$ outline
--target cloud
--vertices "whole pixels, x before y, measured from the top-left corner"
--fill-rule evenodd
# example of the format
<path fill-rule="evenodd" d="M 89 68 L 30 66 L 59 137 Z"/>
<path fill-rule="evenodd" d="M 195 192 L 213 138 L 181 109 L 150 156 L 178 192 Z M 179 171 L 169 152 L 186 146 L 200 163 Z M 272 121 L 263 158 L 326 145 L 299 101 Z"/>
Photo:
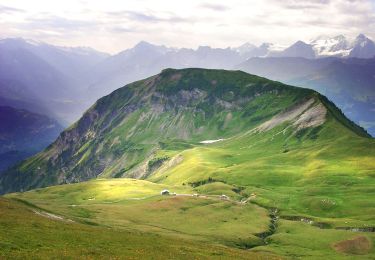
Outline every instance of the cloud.
<path fill-rule="evenodd" d="M 0 6 L 0 14 L 8 14 L 17 13 L 21 13 L 25 12 L 25 10 L 17 8 L 1 5 Z"/>
<path fill-rule="evenodd" d="M 161 22 L 169 22 L 176 23 L 185 22 L 189 22 L 189 20 L 184 18 L 173 15 L 169 15 L 164 17 L 146 13 L 133 11 L 118 11 L 114 12 L 108 12 L 107 15 L 112 16 L 114 16 L 118 18 L 125 17 L 129 19 L 134 21 L 150 23 Z"/>
<path fill-rule="evenodd" d="M 203 3 L 198 6 L 198 8 L 202 8 L 209 9 L 215 11 L 226 11 L 230 9 L 230 7 L 224 5 L 216 4 L 207 3 Z"/>
<path fill-rule="evenodd" d="M 334 0 L 306 0 L 302 1 L 294 0 L 288 0 L 280 1 L 274 0 L 274 4 L 278 6 L 282 11 L 283 9 L 290 10 L 299 10 L 318 9 L 327 8 Z"/>
<path fill-rule="evenodd" d="M 287 8 L 292 8 L 292 9 L 305 6 L 310 7 L 310 6 L 314 8 L 317 7 L 322 7 L 328 5 L 337 1 L 338 0 L 306 0 L 302 1 L 298 0 L 288 0 L 280 1 L 274 0 L 277 5 L 283 6 Z"/>
<path fill-rule="evenodd" d="M 150 0 L 130 0 L 126 1 L 108 0 L 75 0 L 53 1 L 37 0 L 29 1 L 1 0 L 0 13 L 12 13 L 8 15 L 0 15 L 0 37 L 25 37 L 48 41 L 53 44 L 74 45 L 87 45 L 110 52 L 116 52 L 132 46 L 142 40 L 153 42 L 170 46 L 195 48 L 200 45 L 209 45 L 213 47 L 223 47 L 240 45 L 246 41 L 258 45 L 264 42 L 272 42 L 287 45 L 299 40 L 307 41 L 320 35 L 336 36 L 340 33 L 353 38 L 360 33 L 364 33 L 375 40 L 375 4 L 373 0 L 250 0 L 232 0 L 229 4 L 228 0 L 194 0 L 186 1 L 164 0 L 160 1 Z"/>
<path fill-rule="evenodd" d="M 31 17 L 26 20 L 27 21 L 26 26 L 30 28 L 37 29 L 45 29 L 68 30 L 79 30 L 84 29 L 88 27 L 94 27 L 99 25 L 97 24 L 99 23 L 85 20 L 83 20 L 67 19 L 67 18 L 57 16 L 53 16 L 47 15 L 48 16 L 35 17 Z"/>
<path fill-rule="evenodd" d="M 112 27 L 111 30 L 112 31 L 118 33 L 131 33 L 136 32 L 138 31 L 133 28 L 126 27 L 122 26 L 114 26 L 116 27 Z"/>

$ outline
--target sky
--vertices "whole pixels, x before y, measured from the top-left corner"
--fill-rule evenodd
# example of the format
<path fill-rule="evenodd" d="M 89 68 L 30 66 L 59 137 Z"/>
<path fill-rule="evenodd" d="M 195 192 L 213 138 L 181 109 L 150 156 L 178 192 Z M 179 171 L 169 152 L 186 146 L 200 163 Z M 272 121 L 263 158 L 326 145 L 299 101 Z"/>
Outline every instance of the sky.
<path fill-rule="evenodd" d="M 48 0 L 0 0 L 0 38 L 19 37 L 65 46 L 87 46 L 110 53 L 115 53 L 133 46 L 141 40 L 170 47 L 182 47 L 195 48 L 201 45 L 224 48 L 230 46 L 238 46 L 246 42 L 258 45 L 264 42 L 271 42 L 287 45 L 299 40 L 307 41 L 321 35 L 333 36 L 341 34 L 351 37 L 363 33 L 375 40 L 375 0 L 224 0 L 190 0 L 186 1 L 170 0 L 65 0 L 60 1 Z"/>

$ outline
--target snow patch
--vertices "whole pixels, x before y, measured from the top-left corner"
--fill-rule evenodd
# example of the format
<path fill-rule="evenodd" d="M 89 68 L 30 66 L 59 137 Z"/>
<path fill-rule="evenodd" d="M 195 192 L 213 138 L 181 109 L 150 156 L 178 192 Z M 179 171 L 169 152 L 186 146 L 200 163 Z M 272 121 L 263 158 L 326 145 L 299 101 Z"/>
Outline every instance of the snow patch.
<path fill-rule="evenodd" d="M 209 144 L 214 143 L 225 140 L 226 139 L 218 139 L 214 140 L 205 140 L 198 143 L 205 144 Z"/>

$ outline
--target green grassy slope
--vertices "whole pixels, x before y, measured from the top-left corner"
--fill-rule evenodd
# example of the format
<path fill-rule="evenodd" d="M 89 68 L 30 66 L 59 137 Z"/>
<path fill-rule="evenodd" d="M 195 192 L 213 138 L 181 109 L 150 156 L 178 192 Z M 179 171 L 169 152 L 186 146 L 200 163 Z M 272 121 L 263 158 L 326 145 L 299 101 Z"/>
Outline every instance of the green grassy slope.
<path fill-rule="evenodd" d="M 77 123 L 67 130 L 44 152 L 24 162 L 0 177 L 0 190 L 5 192 L 85 180 L 97 177 L 102 179 L 6 195 L 10 198 L 22 199 L 46 210 L 87 225 L 165 236 L 172 239 L 183 239 L 192 243 L 204 243 L 242 249 L 244 258 L 249 252 L 268 253 L 283 257 L 310 259 L 373 259 L 375 255 L 374 247 L 375 207 L 375 141 L 361 128 L 352 123 L 327 99 L 314 91 L 296 88 L 240 72 L 196 69 L 176 70 L 169 69 L 151 78 L 131 84 L 99 100 Z M 160 191 L 166 188 L 181 194 L 200 193 L 201 197 L 183 196 L 160 197 Z M 220 194 L 229 195 L 230 201 L 217 199 Z M 207 145 L 200 141 L 224 139 Z M 134 177 L 144 180 L 132 180 L 119 177 Z"/>
<path fill-rule="evenodd" d="M 244 199 L 251 197 L 251 202 L 266 208 L 277 208 L 280 219 L 276 233 L 268 238 L 269 244 L 254 250 L 262 249 L 282 255 L 316 259 L 322 258 L 329 259 L 356 259 L 370 259 L 375 257 L 375 253 L 372 245 L 374 241 L 374 233 L 369 232 L 359 233 L 344 231 L 339 229 L 361 228 L 365 230 L 375 230 L 375 203 L 373 199 L 375 192 L 375 140 L 360 136 L 355 133 L 352 126 L 338 123 L 337 115 L 327 114 L 325 124 L 316 128 L 308 128 L 298 132 L 287 123 L 281 124 L 271 130 L 263 132 L 250 131 L 213 144 L 197 146 L 191 149 L 177 152 L 175 156 L 182 158 L 179 164 L 161 168 L 148 178 L 154 182 L 168 184 L 178 184 L 192 186 L 201 185 L 195 188 L 204 193 L 218 194 L 222 193 Z M 344 253 L 333 250 L 335 243 L 342 240 L 350 244 Z M 347 242 L 358 237 L 366 242 L 363 249 L 349 249 L 357 242 Z M 239 194 L 233 194 L 232 189 L 237 186 L 241 188 Z M 167 151 L 159 150 L 161 155 Z M 346 253 L 351 250 L 357 253 Z"/>
<path fill-rule="evenodd" d="M 315 259 L 373 259 L 375 252 L 373 245 L 375 238 L 374 233 L 337 230 L 333 226 L 322 229 L 304 222 L 284 219 L 284 209 L 280 213 L 280 218 L 277 222 L 275 233 L 262 240 L 258 235 L 268 230 L 270 221 L 267 209 L 257 205 L 266 193 L 258 193 L 257 198 L 251 200 L 247 203 L 239 203 L 240 197 L 231 196 L 231 200 L 221 200 L 217 195 L 206 196 L 205 193 L 217 194 L 233 192 L 233 186 L 214 182 L 193 188 L 189 186 L 172 186 L 131 179 L 103 179 L 76 184 L 63 185 L 26 192 L 6 195 L 8 205 L 0 204 L 1 212 L 0 227 L 4 227 L 2 248 L 5 256 L 21 256 L 36 248 L 41 250 L 34 251 L 36 256 L 49 256 L 57 254 L 60 250 L 69 257 L 126 257 L 131 258 L 154 257 L 158 259 L 163 257 L 182 258 L 201 258 L 272 259 L 290 258 Z M 191 194 L 198 192 L 202 195 L 198 197 L 184 195 L 170 196 L 161 196 L 160 191 L 166 188 L 179 194 Z M 65 220 L 55 220 L 37 215 L 32 210 L 62 216 Z M 98 236 L 98 240 L 93 245 L 86 236 Z M 74 236 L 74 247 L 65 247 Z M 53 234 L 49 229 L 52 225 L 56 227 Z M 47 243 L 39 237 L 49 238 Z"/>
<path fill-rule="evenodd" d="M 310 90 L 296 88 L 238 71 L 230 71 L 195 69 L 176 70 L 168 69 L 153 77 L 130 84 L 97 101 L 78 122 L 62 133 L 56 141 L 43 152 L 29 159 L 0 176 L 0 193 L 23 190 L 55 184 L 75 182 L 90 179 L 99 175 L 103 177 L 140 176 L 148 175 L 147 169 L 142 168 L 142 163 L 153 157 L 154 152 L 164 143 L 187 142 L 194 144 L 202 140 L 229 137 L 250 129 L 296 103 L 318 94 Z"/>
<path fill-rule="evenodd" d="M 118 229 L 102 225 L 91 225 L 63 220 L 52 219 L 34 212 L 40 210 L 21 202 L 10 199 L 0 198 L 0 259 L 49 259 L 53 258 L 64 259 L 168 259 L 248 259 L 279 259 L 270 254 L 264 253 L 245 252 L 239 249 L 222 246 L 216 243 L 202 243 L 201 241 L 185 239 L 181 237 L 174 237 L 131 229 Z"/>
<path fill-rule="evenodd" d="M 268 211 L 253 204 L 241 205 L 233 202 L 220 200 L 216 197 L 199 198 L 185 195 L 181 195 L 170 197 L 160 196 L 160 191 L 166 188 L 178 194 L 193 194 L 193 190 L 187 187 L 179 186 L 170 186 L 155 184 L 150 182 L 130 179 L 117 179 L 107 180 L 103 179 L 78 184 L 58 186 L 9 196 L 30 202 L 46 210 L 83 222 L 95 223 L 100 225 L 121 228 L 140 230 L 146 232 L 155 232 L 181 238 L 187 238 L 200 241 L 213 242 L 219 242 L 225 245 L 244 247 L 248 245 L 258 245 L 262 242 L 254 235 L 268 230 Z"/>
<path fill-rule="evenodd" d="M 355 134 L 344 126 L 338 125 L 334 117 L 328 116 L 324 127 L 306 130 L 296 133 L 286 125 L 281 125 L 269 131 L 261 133 L 250 132 L 234 136 L 224 141 L 209 145 L 201 145 L 181 152 L 176 155 L 183 158 L 180 163 L 172 167 L 161 169 L 148 178 L 152 181 L 169 184 L 183 184 L 203 182 L 209 178 L 233 185 L 247 186 L 245 196 L 252 192 L 258 192 L 269 197 L 269 204 L 264 197 L 261 203 L 268 207 L 277 206 L 291 213 L 295 211 L 308 213 L 323 217 L 335 217 L 360 215 L 364 218 L 371 218 L 374 222 L 375 210 L 374 202 L 365 198 L 374 193 L 375 145 L 375 140 L 361 137 Z M 325 205 L 319 200 L 332 199 L 333 206 Z M 165 152 L 160 150 L 160 155 Z"/>

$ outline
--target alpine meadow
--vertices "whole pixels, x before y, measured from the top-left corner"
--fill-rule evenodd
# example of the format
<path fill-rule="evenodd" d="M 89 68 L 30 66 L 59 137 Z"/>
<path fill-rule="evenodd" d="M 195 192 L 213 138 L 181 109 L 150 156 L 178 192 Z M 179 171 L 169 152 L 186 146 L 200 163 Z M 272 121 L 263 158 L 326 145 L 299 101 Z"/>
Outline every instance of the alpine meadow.
<path fill-rule="evenodd" d="M 375 259 L 375 88 L 375 43 L 361 32 L 371 35 L 375 7 L 370 0 L 299 1 L 255 1 L 251 4 L 236 0 L 231 7 L 224 1 L 194 1 L 180 5 L 170 1 L 129 1 L 129 7 L 111 0 L 105 5 L 99 1 L 72 1 L 51 5 L 39 0 L 33 6 L 24 1 L 15 2 L 0 0 L 0 28 L 5 28 L 0 46 L 0 259 L 313 259 Z M 221 47 L 249 38 L 258 43 L 260 34 L 265 41 L 273 40 L 289 44 L 249 43 L 229 48 L 202 46 L 192 49 L 186 47 L 204 41 Z M 143 39 L 180 46 L 176 48 L 150 44 Z M 118 52 L 122 45 L 131 46 L 134 40 L 141 41 L 134 47 Z M 357 18 L 350 28 L 346 27 L 354 12 Z M 284 21 L 280 22 L 273 14 L 277 10 Z M 344 31 L 348 36 L 334 36 L 338 31 Z M 316 36 L 320 32 L 332 36 Z"/>

